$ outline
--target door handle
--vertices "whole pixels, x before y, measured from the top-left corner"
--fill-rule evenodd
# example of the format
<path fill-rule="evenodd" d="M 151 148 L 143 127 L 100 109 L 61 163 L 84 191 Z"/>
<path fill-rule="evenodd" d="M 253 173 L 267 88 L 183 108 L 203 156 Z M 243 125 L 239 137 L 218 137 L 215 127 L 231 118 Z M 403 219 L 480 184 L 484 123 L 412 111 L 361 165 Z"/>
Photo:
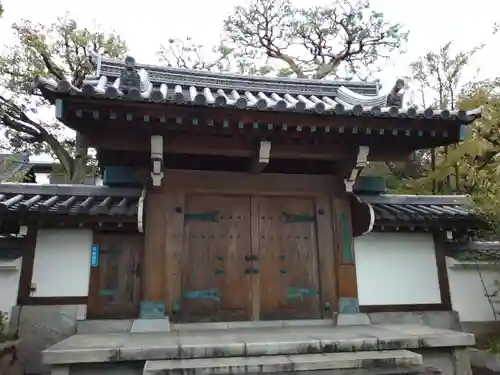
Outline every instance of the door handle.
<path fill-rule="evenodd" d="M 257 255 L 251 254 L 250 255 L 246 255 L 245 258 L 246 261 L 256 261 L 258 259 Z"/>
<path fill-rule="evenodd" d="M 259 273 L 259 269 L 255 267 L 251 267 L 253 268 L 246 268 L 245 271 L 246 274 L 255 274 Z"/>

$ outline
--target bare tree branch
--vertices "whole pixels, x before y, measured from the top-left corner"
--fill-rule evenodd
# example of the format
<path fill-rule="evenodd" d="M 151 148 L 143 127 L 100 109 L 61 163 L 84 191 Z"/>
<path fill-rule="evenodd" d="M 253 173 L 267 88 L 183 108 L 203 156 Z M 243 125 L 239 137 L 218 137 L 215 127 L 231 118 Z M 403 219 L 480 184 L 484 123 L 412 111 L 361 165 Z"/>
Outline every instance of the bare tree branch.
<path fill-rule="evenodd" d="M 391 24 L 386 21 L 382 13 L 371 10 L 369 0 L 338 0 L 329 6 L 317 6 L 309 8 L 294 8 L 290 0 L 253 0 L 249 5 L 236 7 L 231 16 L 226 19 L 224 26 L 227 40 L 236 49 L 253 49 L 273 59 L 283 62 L 297 77 L 322 79 L 328 76 L 349 75 L 361 75 L 371 70 L 379 60 L 387 58 L 390 52 L 401 47 L 408 35 L 399 24 Z M 338 68 L 344 68 L 341 73 Z"/>
<path fill-rule="evenodd" d="M 97 52 L 112 57 L 122 57 L 126 49 L 126 45 L 120 37 L 111 33 L 107 34 L 78 27 L 75 21 L 67 15 L 51 25 L 35 24 L 28 21 L 23 21 L 12 26 L 15 35 L 18 39 L 18 44 L 8 47 L 8 52 L 0 57 L 0 84 L 6 93 L 9 93 L 9 99 L 4 95 L 0 96 L 0 123 L 9 139 L 12 150 L 30 150 L 34 152 L 50 152 L 59 160 L 69 182 L 81 182 L 88 158 L 88 154 L 76 150 L 73 143 L 67 140 L 68 135 L 64 131 L 64 124 L 58 122 L 54 119 L 54 123 L 35 120 L 37 110 L 41 107 L 48 106 L 48 102 L 36 94 L 31 92 L 31 84 L 34 76 L 39 75 L 60 80 L 70 78 L 75 87 L 81 87 L 86 76 L 92 69 L 85 47 L 92 44 Z"/>

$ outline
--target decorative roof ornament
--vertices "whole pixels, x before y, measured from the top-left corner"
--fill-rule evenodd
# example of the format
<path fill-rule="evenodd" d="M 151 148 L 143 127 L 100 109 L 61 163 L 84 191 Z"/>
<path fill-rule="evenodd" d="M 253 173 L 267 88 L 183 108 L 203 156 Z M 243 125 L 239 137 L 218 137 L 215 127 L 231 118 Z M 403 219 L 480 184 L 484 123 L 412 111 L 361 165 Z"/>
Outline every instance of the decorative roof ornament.
<path fill-rule="evenodd" d="M 129 94 L 129 96 L 134 96 L 131 91 L 137 91 L 140 96 L 141 82 L 141 78 L 135 66 L 136 63 L 134 58 L 130 56 L 126 56 L 124 60 L 124 66 L 121 71 L 120 76 L 119 90 L 125 94 Z"/>
<path fill-rule="evenodd" d="M 92 64 L 93 68 L 92 72 L 87 75 L 85 79 L 98 79 L 101 75 L 101 62 L 102 58 L 101 55 L 90 46 L 87 46 L 85 49 L 89 62 Z"/>
<path fill-rule="evenodd" d="M 123 60 L 108 58 L 89 50 L 88 54 L 96 70 L 86 77 L 81 89 L 74 87 L 66 80 L 58 82 L 42 77 L 36 77 L 32 88 L 48 93 L 52 91 L 90 97 L 161 103 L 171 103 L 189 105 L 263 111 L 296 112 L 327 116 L 342 116 L 414 119 L 460 121 L 462 126 L 469 124 L 481 116 L 481 108 L 466 111 L 460 110 L 438 110 L 431 108 L 424 109 L 405 105 L 403 95 L 406 88 L 403 79 L 398 79 L 390 92 L 380 94 L 380 81 L 367 82 L 324 80 L 310 80 L 295 78 L 249 76 L 174 68 L 158 65 L 139 64 L 130 56 Z"/>
<path fill-rule="evenodd" d="M 402 108 L 402 101 L 404 93 L 402 91 L 405 85 L 405 81 L 399 78 L 389 93 L 369 96 L 359 94 L 345 86 L 341 86 L 337 91 L 335 100 L 349 109 L 355 106 L 370 107 L 393 107 Z"/>

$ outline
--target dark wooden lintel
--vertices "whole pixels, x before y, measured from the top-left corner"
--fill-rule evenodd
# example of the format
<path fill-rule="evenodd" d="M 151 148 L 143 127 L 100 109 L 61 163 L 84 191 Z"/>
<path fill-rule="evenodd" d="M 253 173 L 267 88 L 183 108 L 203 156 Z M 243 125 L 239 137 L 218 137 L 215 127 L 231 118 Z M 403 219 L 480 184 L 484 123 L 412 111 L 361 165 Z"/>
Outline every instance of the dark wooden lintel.
<path fill-rule="evenodd" d="M 403 305 L 360 305 L 360 312 L 365 313 L 390 312 L 412 312 L 435 311 L 447 311 L 451 309 L 445 304 L 407 304 Z"/>
<path fill-rule="evenodd" d="M 253 140 L 235 136 L 218 137 L 198 134 L 194 137 L 187 133 L 168 137 L 164 144 L 164 152 L 166 156 L 170 154 L 210 156 L 241 157 L 248 158 L 255 157 L 255 144 Z M 358 146 L 354 143 L 338 140 L 334 140 L 318 142 L 312 142 L 307 139 L 295 142 L 273 141 L 270 155 L 271 159 L 294 159 L 334 161 L 339 160 L 355 160 Z M 129 151 L 149 154 L 149 139 L 119 134 L 90 134 L 89 139 L 93 147 L 99 150 L 114 151 Z M 389 148 L 385 145 L 375 145 L 370 148 L 370 160 L 375 161 L 391 160 L 396 161 L 403 161 L 409 158 L 412 149 L 399 144 Z"/>
<path fill-rule="evenodd" d="M 19 299 L 18 303 L 21 305 L 49 306 L 52 305 L 82 305 L 87 304 L 87 300 L 88 300 L 87 296 L 72 296 L 68 297 L 30 297 Z"/>

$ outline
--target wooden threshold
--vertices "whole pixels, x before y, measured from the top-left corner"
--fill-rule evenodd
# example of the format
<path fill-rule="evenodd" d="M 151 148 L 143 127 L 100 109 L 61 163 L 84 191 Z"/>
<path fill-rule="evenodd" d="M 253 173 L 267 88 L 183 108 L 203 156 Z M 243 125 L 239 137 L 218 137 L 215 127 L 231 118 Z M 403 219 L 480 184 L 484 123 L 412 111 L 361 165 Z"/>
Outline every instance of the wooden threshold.
<path fill-rule="evenodd" d="M 70 296 L 68 297 L 30 297 L 26 299 L 22 299 L 18 301 L 18 305 L 31 306 L 29 305 L 37 306 L 48 305 L 46 306 L 61 305 L 80 305 L 87 304 L 88 296 Z"/>
<path fill-rule="evenodd" d="M 413 312 L 436 311 L 447 311 L 451 309 L 445 304 L 439 303 L 435 304 L 414 304 L 392 305 L 360 305 L 360 313 L 367 313 L 390 312 Z"/>

